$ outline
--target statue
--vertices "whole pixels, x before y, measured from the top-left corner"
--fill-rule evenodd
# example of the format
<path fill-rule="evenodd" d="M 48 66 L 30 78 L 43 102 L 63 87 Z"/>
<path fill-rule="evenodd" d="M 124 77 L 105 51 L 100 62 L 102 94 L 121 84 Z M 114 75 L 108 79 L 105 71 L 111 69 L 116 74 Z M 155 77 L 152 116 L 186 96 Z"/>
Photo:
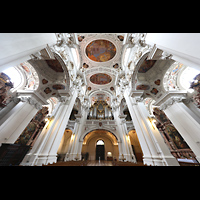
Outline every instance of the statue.
<path fill-rule="evenodd" d="M 13 84 L 10 80 L 10 77 L 5 74 L 6 73 L 1 72 L 0 75 L 0 107 L 5 107 L 7 103 L 8 99 L 10 99 L 11 98 L 10 89 L 13 88 Z"/>
<path fill-rule="evenodd" d="M 192 97 L 198 108 L 200 108 L 200 74 L 199 74 L 197 75 L 196 75 L 193 81 L 190 86 L 190 88 L 195 90 L 196 92 L 194 93 L 197 93 L 192 96 L 194 97 Z"/>

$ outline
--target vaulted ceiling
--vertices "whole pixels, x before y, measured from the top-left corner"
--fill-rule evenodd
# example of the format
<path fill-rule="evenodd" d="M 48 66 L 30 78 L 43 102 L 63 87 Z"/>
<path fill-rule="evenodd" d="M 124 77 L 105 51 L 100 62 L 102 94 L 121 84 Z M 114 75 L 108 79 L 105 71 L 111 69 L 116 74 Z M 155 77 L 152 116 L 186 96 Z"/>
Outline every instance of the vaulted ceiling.
<path fill-rule="evenodd" d="M 90 102 L 92 103 L 96 100 L 106 100 L 108 104 L 110 104 L 112 96 L 116 89 L 116 79 L 118 72 L 121 67 L 121 59 L 123 43 L 126 34 L 124 33 L 78 33 L 77 35 L 79 40 L 81 61 L 81 70 L 85 71 L 87 84 L 87 93 L 90 98 Z"/>

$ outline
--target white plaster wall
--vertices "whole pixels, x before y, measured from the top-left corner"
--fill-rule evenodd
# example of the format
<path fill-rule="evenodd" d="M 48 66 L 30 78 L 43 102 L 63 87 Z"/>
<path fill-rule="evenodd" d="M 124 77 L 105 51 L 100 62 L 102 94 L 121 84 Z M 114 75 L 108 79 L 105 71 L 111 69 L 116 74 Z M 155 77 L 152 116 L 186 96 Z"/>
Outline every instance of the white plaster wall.
<path fill-rule="evenodd" d="M 147 33 L 146 38 L 146 43 L 152 45 L 157 44 L 155 45 L 163 50 L 173 54 L 173 59 L 174 59 L 187 65 L 191 67 L 198 68 L 200 69 L 199 65 L 200 63 L 200 33 Z"/>
<path fill-rule="evenodd" d="M 23 62 L 29 59 L 30 59 L 30 54 L 35 53 L 45 47 L 46 47 L 47 44 L 51 46 L 51 45 L 56 43 L 57 39 L 56 40 L 56 35 L 53 33 L 0 33 L 0 47 L 1 45 L 0 52 L 0 71 L 2 71 L 7 68 L 10 67 L 20 64 L 20 62 Z"/>

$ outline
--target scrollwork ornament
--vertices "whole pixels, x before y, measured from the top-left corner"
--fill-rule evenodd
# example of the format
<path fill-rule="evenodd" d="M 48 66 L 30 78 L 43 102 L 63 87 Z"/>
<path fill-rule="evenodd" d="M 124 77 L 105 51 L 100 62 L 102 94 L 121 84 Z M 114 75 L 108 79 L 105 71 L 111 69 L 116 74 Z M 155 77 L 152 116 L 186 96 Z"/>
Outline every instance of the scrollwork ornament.
<path fill-rule="evenodd" d="M 58 98 L 60 102 L 65 103 L 67 99 L 68 98 L 62 96 Z"/>
<path fill-rule="evenodd" d="M 168 107 L 167 106 L 165 103 L 160 106 L 160 110 L 164 110 Z"/>
<path fill-rule="evenodd" d="M 16 97 L 12 97 L 12 101 L 15 103 L 18 103 L 20 100 L 20 98 Z"/>
<path fill-rule="evenodd" d="M 36 109 L 38 110 L 42 109 L 42 105 L 38 103 L 36 103 L 35 106 Z"/>
<path fill-rule="evenodd" d="M 180 103 L 181 102 L 185 99 L 185 96 L 181 96 L 179 97 L 172 97 L 165 102 L 160 106 L 160 110 L 164 110 L 168 108 L 174 104 L 176 102 Z"/>
<path fill-rule="evenodd" d="M 20 99 L 21 103 L 22 102 L 28 103 L 33 106 L 38 110 L 42 109 L 42 106 L 38 101 L 31 97 L 19 97 L 21 98 L 16 98 L 12 101 L 17 101 L 15 102 L 20 101 L 16 99 Z"/>
<path fill-rule="evenodd" d="M 175 99 L 173 98 L 171 98 L 166 102 L 168 106 L 174 105 L 173 104 L 175 101 Z"/>
<path fill-rule="evenodd" d="M 34 105 L 38 102 L 36 100 L 30 97 L 29 96 L 28 101 L 30 105 Z"/>
<path fill-rule="evenodd" d="M 187 98 L 182 101 L 186 104 L 189 104 L 190 102 L 194 102 L 194 100 L 191 96 L 190 98 Z"/>
<path fill-rule="evenodd" d="M 30 97 L 20 97 L 20 101 L 24 102 L 28 102 L 28 98 Z"/>
<path fill-rule="evenodd" d="M 136 98 L 136 102 L 142 102 L 143 100 L 143 98 L 141 97 L 136 97 L 135 100 Z"/>

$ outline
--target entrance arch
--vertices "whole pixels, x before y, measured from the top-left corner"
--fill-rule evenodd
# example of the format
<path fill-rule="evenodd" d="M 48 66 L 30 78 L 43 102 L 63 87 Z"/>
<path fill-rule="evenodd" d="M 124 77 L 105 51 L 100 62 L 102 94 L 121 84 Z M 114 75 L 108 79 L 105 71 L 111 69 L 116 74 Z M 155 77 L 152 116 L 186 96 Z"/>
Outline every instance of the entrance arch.
<path fill-rule="evenodd" d="M 119 155 L 118 142 L 116 137 L 110 132 L 106 130 L 99 129 L 89 132 L 84 138 L 82 148 L 82 156 L 87 155 L 89 161 L 90 160 L 99 160 L 99 155 L 101 160 L 110 160 L 117 159 L 118 161 Z M 103 145 L 99 145 L 99 144 L 101 140 L 103 141 L 102 144 L 105 144 Z"/>

